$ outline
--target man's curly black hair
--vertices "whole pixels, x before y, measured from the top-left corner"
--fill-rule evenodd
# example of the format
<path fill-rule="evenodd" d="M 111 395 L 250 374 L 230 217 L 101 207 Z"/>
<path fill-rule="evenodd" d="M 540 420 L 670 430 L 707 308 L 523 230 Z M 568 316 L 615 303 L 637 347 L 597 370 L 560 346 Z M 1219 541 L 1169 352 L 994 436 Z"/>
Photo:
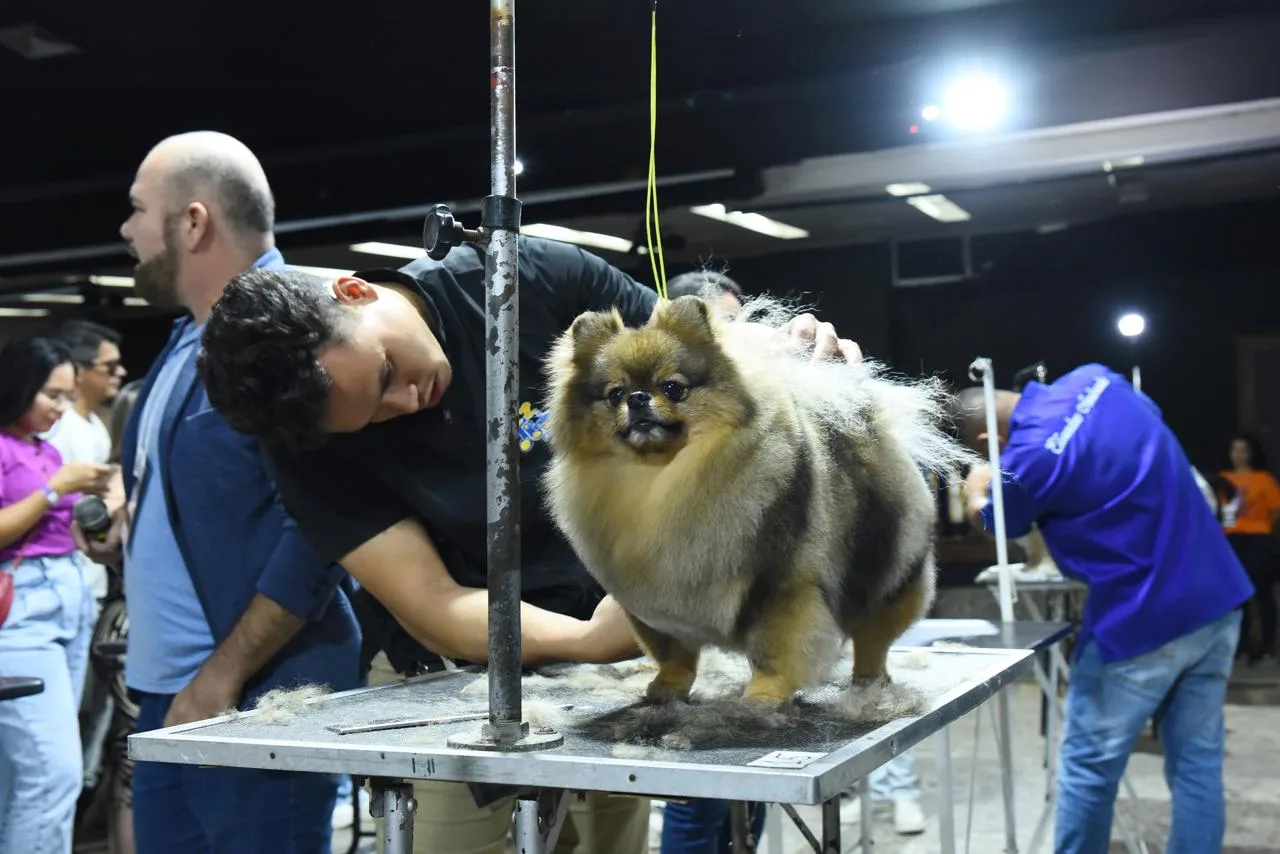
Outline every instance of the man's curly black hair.
<path fill-rule="evenodd" d="M 326 439 L 322 422 L 331 382 L 316 353 L 326 345 L 344 340 L 354 322 L 351 310 L 337 303 L 326 280 L 291 268 L 252 269 L 233 277 L 214 306 L 205 327 L 196 366 L 212 405 L 236 431 L 262 439 L 271 446 L 294 452 L 318 447 Z"/>

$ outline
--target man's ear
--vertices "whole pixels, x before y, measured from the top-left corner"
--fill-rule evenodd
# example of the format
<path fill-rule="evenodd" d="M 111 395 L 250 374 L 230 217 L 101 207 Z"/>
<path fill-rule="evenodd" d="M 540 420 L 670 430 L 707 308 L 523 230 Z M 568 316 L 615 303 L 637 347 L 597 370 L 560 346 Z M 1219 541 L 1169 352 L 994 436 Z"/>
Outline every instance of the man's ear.
<path fill-rule="evenodd" d="M 615 309 L 607 312 L 590 312 L 579 315 L 570 326 L 569 333 L 573 343 L 575 361 L 581 363 L 589 360 L 610 340 L 624 329 L 622 318 Z"/>
<path fill-rule="evenodd" d="M 180 222 L 179 237 L 186 251 L 194 251 L 209 234 L 210 224 L 210 217 L 208 209 L 202 202 L 191 202 L 184 208 Z"/>
<path fill-rule="evenodd" d="M 342 276 L 335 280 L 332 286 L 334 295 L 338 302 L 343 305 L 356 306 L 368 304 L 376 301 L 379 297 L 376 289 L 365 280 L 353 276 Z"/>
<path fill-rule="evenodd" d="M 651 319 L 650 324 L 667 330 L 684 341 L 705 342 L 712 340 L 712 308 L 704 299 L 694 296 L 683 296 L 670 301 L 659 303 Z"/>

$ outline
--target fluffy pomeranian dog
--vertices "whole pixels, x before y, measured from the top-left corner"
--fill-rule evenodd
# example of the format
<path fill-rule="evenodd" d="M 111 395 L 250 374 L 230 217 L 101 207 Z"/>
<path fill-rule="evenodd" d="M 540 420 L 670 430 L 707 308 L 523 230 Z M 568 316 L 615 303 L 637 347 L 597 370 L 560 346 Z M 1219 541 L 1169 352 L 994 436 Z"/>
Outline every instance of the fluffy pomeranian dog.
<path fill-rule="evenodd" d="M 616 312 L 583 313 L 557 342 L 547 365 L 550 382 L 548 434 L 553 456 L 543 484 L 551 512 L 586 566 L 628 615 L 643 649 L 659 664 L 646 696 L 656 702 L 688 698 L 703 647 L 714 646 L 746 656 L 752 672 L 742 697 L 774 706 L 828 679 L 847 638 L 853 639 L 853 680 L 885 680 L 889 646 L 929 608 L 934 596 L 933 540 L 935 505 L 923 472 L 950 469 L 968 454 L 935 425 L 944 394 L 934 382 L 893 382 L 873 363 L 814 362 L 810 354 L 782 350 L 773 335 L 791 313 L 769 299 L 748 303 L 733 321 L 725 320 L 702 298 L 688 296 L 660 303 L 646 326 L 628 329 Z"/>

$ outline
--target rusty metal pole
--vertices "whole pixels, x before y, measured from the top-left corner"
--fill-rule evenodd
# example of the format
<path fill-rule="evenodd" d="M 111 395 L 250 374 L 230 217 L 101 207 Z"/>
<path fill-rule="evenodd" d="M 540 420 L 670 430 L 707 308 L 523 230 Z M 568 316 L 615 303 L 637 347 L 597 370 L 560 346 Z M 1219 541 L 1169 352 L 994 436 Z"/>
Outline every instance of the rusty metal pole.
<path fill-rule="evenodd" d="M 519 382 L 518 250 L 519 210 L 515 187 L 514 0 L 491 0 L 491 195 L 485 202 L 482 227 L 490 232 L 486 258 L 487 314 L 486 332 L 487 502 L 489 622 L 489 728 L 496 742 L 516 742 L 526 734 L 522 728 L 520 607 L 521 583 L 521 511 L 517 425 Z"/>
<path fill-rule="evenodd" d="M 532 735 L 523 720 L 521 689 L 521 499 L 518 444 L 519 370 L 519 318 L 518 241 L 521 206 L 516 194 L 515 163 L 515 99 L 514 0 L 491 0 L 490 34 L 491 136 L 491 194 L 482 201 L 481 233 L 486 250 L 486 439 L 489 656 L 489 719 L 480 732 L 450 739 L 454 746 L 493 750 L 532 750 L 558 745 L 564 740 L 560 734 L 540 731 Z"/>

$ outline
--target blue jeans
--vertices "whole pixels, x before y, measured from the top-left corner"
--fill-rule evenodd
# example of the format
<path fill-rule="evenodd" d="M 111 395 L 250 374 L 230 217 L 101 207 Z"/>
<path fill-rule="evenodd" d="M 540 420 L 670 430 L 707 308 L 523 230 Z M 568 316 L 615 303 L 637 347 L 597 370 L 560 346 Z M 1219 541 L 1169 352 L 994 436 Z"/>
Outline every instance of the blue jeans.
<path fill-rule="evenodd" d="M 921 795 L 914 747 L 894 757 L 871 773 L 869 784 L 873 800 L 919 799 Z"/>
<path fill-rule="evenodd" d="M 169 763 L 136 762 L 132 774 L 136 854 L 331 854 L 331 823 L 337 787 L 336 775 L 234 768 L 212 768 Z M 139 693 L 138 733 L 161 728 L 173 696 Z"/>
<path fill-rule="evenodd" d="M 710 799 L 695 799 L 684 803 L 668 802 L 663 811 L 663 828 L 661 844 L 661 854 L 727 854 L 731 851 L 730 802 L 726 800 Z M 764 804 L 757 806 L 752 831 L 758 840 L 762 834 L 765 816 Z"/>
<path fill-rule="evenodd" d="M 1225 695 L 1240 631 L 1241 614 L 1236 610 L 1210 624 L 1135 658 L 1104 665 L 1098 657 L 1096 644 L 1089 640 L 1079 651 L 1068 688 L 1063 743 L 1059 768 L 1055 834 L 1055 854 L 1099 854 L 1108 850 L 1118 785 L 1133 747 L 1149 720 L 1155 717 L 1165 756 L 1165 777 L 1172 794 L 1172 822 L 1166 854 L 1196 854 L 1219 851 L 1224 836 L 1225 808 L 1223 777 Z"/>
<path fill-rule="evenodd" d="M 45 681 L 42 694 L 0 702 L 0 854 L 71 854 L 75 811 L 83 780 L 83 761 L 77 714 L 83 690 L 90 642 L 97 606 L 85 579 L 86 559 L 77 554 L 26 559 L 13 571 L 14 597 L 9 616 L 0 630 L 0 675 L 37 677 Z"/>

